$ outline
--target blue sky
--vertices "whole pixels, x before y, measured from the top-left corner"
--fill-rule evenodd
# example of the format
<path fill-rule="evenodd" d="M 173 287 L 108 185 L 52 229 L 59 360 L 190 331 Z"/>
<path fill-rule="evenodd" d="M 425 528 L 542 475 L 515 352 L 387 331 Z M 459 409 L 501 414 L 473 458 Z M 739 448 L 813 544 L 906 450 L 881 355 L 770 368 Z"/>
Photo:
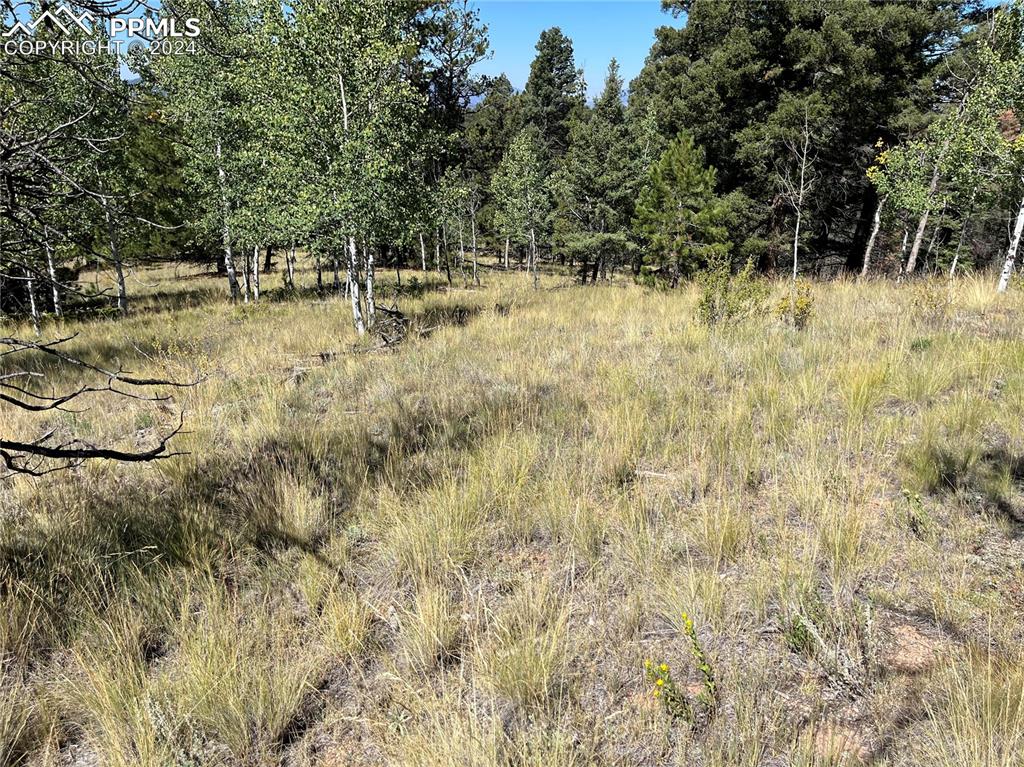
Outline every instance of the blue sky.
<path fill-rule="evenodd" d="M 525 86 L 538 37 L 544 29 L 557 25 L 573 41 L 577 67 L 583 68 L 591 98 L 600 92 L 609 60 L 617 57 L 626 84 L 640 72 L 654 38 L 654 30 L 661 25 L 682 26 L 683 21 L 661 11 L 659 0 L 474 0 L 482 21 L 488 25 L 492 57 L 478 66 L 478 72 L 490 75 L 507 74 L 513 85 L 520 90 Z"/>

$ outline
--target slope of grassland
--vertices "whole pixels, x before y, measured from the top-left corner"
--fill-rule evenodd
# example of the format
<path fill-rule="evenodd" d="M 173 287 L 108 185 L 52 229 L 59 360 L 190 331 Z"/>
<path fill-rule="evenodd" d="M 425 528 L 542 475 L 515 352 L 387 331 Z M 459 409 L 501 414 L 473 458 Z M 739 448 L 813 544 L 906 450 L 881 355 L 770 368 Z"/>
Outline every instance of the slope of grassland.
<path fill-rule="evenodd" d="M 153 291 L 126 321 L 71 322 L 43 333 L 78 333 L 72 349 L 98 362 L 202 383 L 165 406 L 96 400 L 89 411 L 50 418 L 48 425 L 140 445 L 184 407 L 188 431 L 174 445 L 188 454 L 145 466 L 87 465 L 72 473 L 0 485 L 0 653 L 0 763 L 43 765 L 537 765 L 1024 765 L 1024 347 L 1020 293 L 997 297 L 985 283 L 833 283 L 814 287 L 815 316 L 802 332 L 768 317 L 710 331 L 695 321 L 696 290 L 653 292 L 628 284 L 581 288 L 551 276 L 534 292 L 525 276 L 487 273 L 485 288 L 447 291 L 429 279 L 401 299 L 417 330 L 394 351 L 357 344 L 340 299 L 269 300 L 255 307 L 230 308 L 212 277 L 144 274 Z M 4 410 L 4 429 L 32 436 L 41 422 Z"/>

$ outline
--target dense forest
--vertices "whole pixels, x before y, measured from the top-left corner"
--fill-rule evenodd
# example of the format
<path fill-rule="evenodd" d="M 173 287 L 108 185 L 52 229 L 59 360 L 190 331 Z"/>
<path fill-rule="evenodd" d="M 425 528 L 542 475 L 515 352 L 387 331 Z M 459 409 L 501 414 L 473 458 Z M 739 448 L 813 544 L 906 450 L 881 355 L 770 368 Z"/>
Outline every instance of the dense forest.
<path fill-rule="evenodd" d="M 552 263 L 571 266 L 584 284 L 624 270 L 642 281 L 670 285 L 708 269 L 754 267 L 758 272 L 800 275 L 949 273 L 1002 267 L 1001 289 L 1012 277 L 1024 216 L 1024 153 L 1018 116 L 1022 87 L 1022 7 L 990 7 L 977 2 L 663 2 L 667 16 L 641 74 L 626 88 L 613 58 L 599 96 L 588 104 L 571 42 L 557 27 L 542 32 L 524 91 L 518 93 L 506 77 L 479 77 L 474 67 L 489 54 L 487 30 L 467 2 L 274 2 L 176 0 L 153 12 L 157 17 L 196 19 L 200 32 L 179 55 L 156 55 L 144 46 L 110 46 L 106 54 L 6 55 L 0 64 L 3 112 L 0 199 L 0 309 L 10 316 L 38 316 L 106 305 L 127 314 L 131 299 L 126 273 L 139 265 L 188 259 L 218 266 L 233 301 L 259 301 L 261 270 L 281 268 L 292 288 L 296 251 L 315 259 L 317 289 L 350 295 L 354 323 L 361 331 L 376 319 L 375 272 L 384 269 L 438 270 L 449 282 L 479 280 L 483 254 L 489 265 L 530 271 Z M 110 294 L 75 278 L 88 263 L 108 264 L 117 276 Z M 100 22 L 118 9 L 105 1 L 79 4 Z M 35 38 L 64 34 L 42 24 Z"/>

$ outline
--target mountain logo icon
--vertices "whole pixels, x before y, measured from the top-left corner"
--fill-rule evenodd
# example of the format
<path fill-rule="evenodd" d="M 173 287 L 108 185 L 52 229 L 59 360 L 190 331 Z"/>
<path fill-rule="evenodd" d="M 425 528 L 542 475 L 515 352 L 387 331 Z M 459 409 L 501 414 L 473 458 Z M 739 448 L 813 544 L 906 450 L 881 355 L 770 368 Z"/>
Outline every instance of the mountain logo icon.
<path fill-rule="evenodd" d="M 25 35 L 31 35 L 41 24 L 47 24 L 57 28 L 64 34 L 69 34 L 76 26 L 88 35 L 93 35 L 92 25 L 96 19 L 90 11 L 83 11 L 78 15 L 70 8 L 63 4 L 59 4 L 54 11 L 46 10 L 35 19 L 27 23 L 18 20 L 11 29 L 4 32 L 3 37 L 10 37 L 19 32 Z"/>

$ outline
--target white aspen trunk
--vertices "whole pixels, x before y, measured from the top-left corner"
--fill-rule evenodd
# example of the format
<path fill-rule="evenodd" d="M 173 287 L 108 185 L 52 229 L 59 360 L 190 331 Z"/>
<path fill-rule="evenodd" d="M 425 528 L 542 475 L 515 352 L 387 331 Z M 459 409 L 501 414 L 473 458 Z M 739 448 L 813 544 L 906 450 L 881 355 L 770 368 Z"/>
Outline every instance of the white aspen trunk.
<path fill-rule="evenodd" d="M 421 248 L 421 270 L 426 273 L 427 270 L 427 259 L 424 238 L 422 231 L 419 234 L 419 240 Z"/>
<path fill-rule="evenodd" d="M 375 320 L 375 302 L 374 283 L 375 279 L 374 262 L 374 252 L 372 247 L 368 249 L 364 241 L 363 248 L 364 256 L 366 263 L 366 296 L 367 316 L 368 326 L 373 327 Z"/>
<path fill-rule="evenodd" d="M 251 270 L 251 260 L 247 257 L 243 256 L 242 259 L 243 270 L 242 277 L 243 277 L 242 292 L 243 302 L 248 305 L 251 289 L 251 280 L 250 276 Z"/>
<path fill-rule="evenodd" d="M 534 229 L 531 226 L 530 235 L 531 249 L 530 258 L 533 275 L 533 286 L 536 290 L 539 284 L 539 278 L 537 268 L 537 257 L 535 233 Z"/>
<path fill-rule="evenodd" d="M 443 242 L 444 260 L 445 273 L 449 287 L 452 287 L 452 281 L 450 259 L 450 251 L 447 236 L 447 228 L 446 223 L 442 223 L 442 230 L 441 228 Z"/>
<path fill-rule="evenodd" d="M 339 260 L 336 254 L 332 256 L 333 280 L 333 288 L 336 292 L 340 290 L 340 269 Z M 351 274 L 349 277 L 349 281 L 351 281 Z"/>
<path fill-rule="evenodd" d="M 476 228 L 475 211 L 471 218 L 471 242 L 473 262 L 472 261 L 474 283 L 478 286 L 480 285 L 478 270 L 478 260 L 477 243 Z"/>
<path fill-rule="evenodd" d="M 795 327 L 796 323 L 796 290 L 798 271 L 798 254 L 799 234 L 801 226 L 802 216 L 802 194 L 798 206 L 794 237 L 792 275 L 790 295 L 790 316 L 791 322 Z"/>
<path fill-rule="evenodd" d="M 509 259 L 510 239 L 507 235 L 505 240 L 504 257 L 504 269 L 507 271 L 509 268 Z"/>
<path fill-rule="evenodd" d="M 923 266 L 927 266 L 930 261 L 932 253 L 940 231 L 946 210 L 946 204 L 944 204 L 937 223 L 934 228 L 932 237 L 930 239 L 923 261 Z"/>
<path fill-rule="evenodd" d="M 217 163 L 218 183 L 221 194 L 222 214 L 222 243 L 224 254 L 224 261 L 232 302 L 237 303 L 239 296 L 239 286 L 232 251 L 228 219 L 229 215 L 229 204 L 227 193 L 226 173 L 221 165 L 221 142 L 219 136 L 216 140 L 215 152 Z"/>
<path fill-rule="evenodd" d="M 117 307 L 120 314 L 126 315 L 128 311 L 128 299 L 123 266 L 120 255 L 115 223 L 105 200 L 104 208 L 111 258 L 114 265 L 118 291 Z"/>
<path fill-rule="evenodd" d="M 286 277 L 289 290 L 295 290 L 294 274 L 295 262 L 295 247 L 292 243 L 286 261 Z"/>
<path fill-rule="evenodd" d="M 323 270 L 321 256 L 318 250 L 316 256 L 317 286 L 318 290 L 323 291 Z"/>
<path fill-rule="evenodd" d="M 51 286 L 52 296 L 52 300 L 54 315 L 58 317 L 62 317 L 62 310 L 60 298 L 59 286 L 53 256 L 53 252 L 48 237 L 47 237 L 44 243 L 47 263 L 47 268 Z"/>
<path fill-rule="evenodd" d="M 908 274 L 913 273 L 916 267 L 919 252 L 928 223 L 931 207 L 926 207 L 919 221 L 905 270 Z M 929 206 L 938 186 L 940 170 L 940 164 L 938 161 L 935 166 L 929 188 L 928 197 L 928 206 Z M 948 146 L 948 139 L 944 147 L 940 156 L 940 161 Z"/>
<path fill-rule="evenodd" d="M 1024 228 L 1024 200 L 1022 200 L 1018 213 L 1013 233 L 998 285 L 998 292 L 1002 293 L 1006 291 L 1013 271 L 1018 250 Z"/>
<path fill-rule="evenodd" d="M 34 330 L 37 336 L 40 334 L 40 319 L 36 300 L 34 280 L 30 272 L 26 268 L 25 272 L 27 283 L 27 289 L 30 306 L 30 312 Z"/>
<path fill-rule="evenodd" d="M 440 236 L 439 232 L 435 228 L 435 270 L 439 275 L 441 271 L 440 246 Z"/>
<path fill-rule="evenodd" d="M 252 290 L 254 302 L 258 302 L 260 297 L 260 249 L 257 244 L 253 250 L 252 273 L 253 277 L 252 282 Z"/>
<path fill-rule="evenodd" d="M 348 240 L 348 278 L 350 286 L 350 293 L 354 324 L 359 336 L 365 335 L 365 326 L 362 313 L 358 277 L 358 253 L 355 238 L 349 235 Z"/>
<path fill-rule="evenodd" d="M 464 225 L 461 216 L 459 217 L 459 263 L 460 272 L 465 288 L 467 285 L 467 277 L 465 269 L 464 227 Z"/>
<path fill-rule="evenodd" d="M 876 208 L 873 219 L 873 227 L 865 251 L 861 273 L 862 277 L 866 276 L 869 270 L 872 255 L 877 235 L 879 231 L 882 214 L 887 198 L 883 197 L 879 202 Z"/>
<path fill-rule="evenodd" d="M 352 307 L 354 324 L 359 336 L 364 336 L 365 328 L 361 307 L 358 278 L 358 253 L 354 235 L 347 238 L 348 244 L 348 261 L 347 276 Z M 338 78 L 342 108 L 343 131 L 348 133 L 348 110 L 343 75 L 339 71 Z M 337 268 L 337 256 L 334 255 L 334 263 Z M 337 282 L 337 271 L 335 278 Z"/>
<path fill-rule="evenodd" d="M 975 202 L 977 189 L 972 192 L 971 200 L 968 208 L 968 212 L 963 221 L 957 247 L 955 252 L 953 261 L 950 268 L 949 278 L 951 281 L 954 277 L 958 262 L 964 242 Z"/>
<path fill-rule="evenodd" d="M 904 235 L 901 246 L 900 255 L 900 278 L 901 280 L 904 269 L 904 257 L 906 253 L 909 237 L 909 232 L 907 228 L 904 228 Z"/>

